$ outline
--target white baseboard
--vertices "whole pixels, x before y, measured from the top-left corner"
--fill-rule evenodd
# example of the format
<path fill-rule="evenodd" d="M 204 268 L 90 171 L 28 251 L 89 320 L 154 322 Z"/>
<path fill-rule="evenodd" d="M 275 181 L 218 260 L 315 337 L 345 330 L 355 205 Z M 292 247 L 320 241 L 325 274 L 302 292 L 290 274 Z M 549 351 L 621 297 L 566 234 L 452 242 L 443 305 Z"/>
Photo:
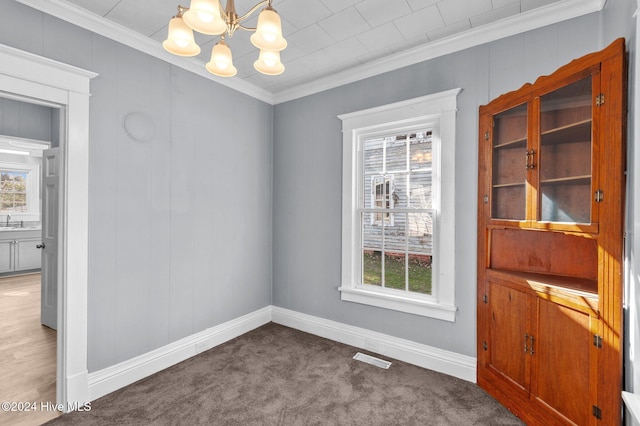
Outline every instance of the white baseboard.
<path fill-rule="evenodd" d="M 94 400 L 98 398 L 153 374 L 187 359 L 199 353 L 214 347 L 270 322 L 271 318 L 271 308 L 270 306 L 192 335 L 152 351 L 98 371 L 88 374 L 89 399 Z"/>
<path fill-rule="evenodd" d="M 88 401 L 88 375 L 87 371 L 67 376 L 66 385 L 66 389 L 63 391 L 66 397 L 61 398 L 62 395 L 58 394 L 57 404 L 61 404 L 64 408 L 63 412 L 68 412 L 70 407 L 74 404 L 77 403 L 81 405 Z"/>
<path fill-rule="evenodd" d="M 476 358 L 471 357 L 364 329 L 274 306 L 270 306 L 187 337 L 162 347 L 107 368 L 88 374 L 88 394 L 91 401 L 151 375 L 268 323 L 272 321 L 285 326 L 396 359 L 472 382 L 476 382 Z"/>
<path fill-rule="evenodd" d="M 278 307 L 272 307 L 272 321 L 282 325 L 332 340 L 422 367 L 449 375 L 471 382 L 476 383 L 476 358 L 467 356 L 384 334 L 297 312 Z"/>

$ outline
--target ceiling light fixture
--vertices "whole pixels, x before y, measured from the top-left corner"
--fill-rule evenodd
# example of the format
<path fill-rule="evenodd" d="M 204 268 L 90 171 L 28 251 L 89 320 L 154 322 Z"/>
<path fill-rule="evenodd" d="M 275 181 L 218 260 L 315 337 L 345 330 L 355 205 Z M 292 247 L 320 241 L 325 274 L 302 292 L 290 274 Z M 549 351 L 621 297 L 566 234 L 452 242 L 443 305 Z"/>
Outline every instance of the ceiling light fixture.
<path fill-rule="evenodd" d="M 219 0 L 191 0 L 189 8 L 178 5 L 178 14 L 169 21 L 168 36 L 162 46 L 171 53 L 181 56 L 196 56 L 202 51 L 194 39 L 193 31 L 209 35 L 220 35 L 220 41 L 212 48 L 211 59 L 206 65 L 206 69 L 213 74 L 224 77 L 230 77 L 236 75 L 237 71 L 233 63 L 231 50 L 225 41 L 225 33 L 230 39 L 237 29 L 241 29 L 254 32 L 250 38 L 252 44 L 260 50 L 259 58 L 254 63 L 254 68 L 261 73 L 268 75 L 279 75 L 286 69 L 280 60 L 280 52 L 286 48 L 287 43 L 282 34 L 280 15 L 271 6 L 272 0 L 264 0 L 255 5 L 244 15 L 238 16 L 235 9 L 234 0 L 227 0 L 224 10 Z M 263 5 L 267 5 L 259 14 L 256 28 L 249 28 L 240 24 Z"/>
<path fill-rule="evenodd" d="M 29 155 L 30 153 L 26 151 L 13 150 L 9 149 L 0 149 L 0 153 L 10 154 L 19 155 Z"/>

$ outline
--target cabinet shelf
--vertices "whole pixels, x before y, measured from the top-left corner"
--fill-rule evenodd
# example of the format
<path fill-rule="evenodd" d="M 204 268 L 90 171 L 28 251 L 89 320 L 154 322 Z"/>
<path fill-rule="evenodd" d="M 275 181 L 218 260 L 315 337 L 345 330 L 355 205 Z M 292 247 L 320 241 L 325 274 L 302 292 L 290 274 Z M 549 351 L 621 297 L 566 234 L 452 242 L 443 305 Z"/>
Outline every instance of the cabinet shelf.
<path fill-rule="evenodd" d="M 581 121 L 541 132 L 541 137 L 542 145 L 550 145 L 562 143 L 589 142 L 591 139 L 591 126 L 592 120 L 590 119 Z"/>
<path fill-rule="evenodd" d="M 572 176 L 556 178 L 541 180 L 542 184 L 584 184 L 590 183 L 591 175 L 582 175 L 578 176 Z"/>
<path fill-rule="evenodd" d="M 523 147 L 523 149 L 526 145 L 527 139 L 525 138 L 521 138 L 513 140 L 497 144 L 493 146 L 493 149 L 505 148 L 509 147 L 514 148 Z"/>
<path fill-rule="evenodd" d="M 576 299 L 578 304 L 590 309 L 597 310 L 598 296 L 598 284 L 597 280 L 554 275 L 533 273 L 498 269 L 487 269 L 486 273 L 487 278 L 494 280 L 504 280 L 527 288 L 535 292 L 540 295 L 553 295 L 559 297 L 566 297 L 572 300 Z"/>
<path fill-rule="evenodd" d="M 495 184 L 491 186 L 494 188 L 499 188 L 518 187 L 524 187 L 526 183 L 522 182 L 518 182 L 516 183 L 511 183 Z"/>

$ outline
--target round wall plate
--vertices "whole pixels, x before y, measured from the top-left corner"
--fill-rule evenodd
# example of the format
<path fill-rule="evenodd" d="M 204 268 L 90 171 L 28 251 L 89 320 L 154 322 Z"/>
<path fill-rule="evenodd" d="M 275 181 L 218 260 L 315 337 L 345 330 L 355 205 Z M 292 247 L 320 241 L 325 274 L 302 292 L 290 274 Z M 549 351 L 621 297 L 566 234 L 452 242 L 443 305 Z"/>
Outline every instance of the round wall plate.
<path fill-rule="evenodd" d="M 156 130 L 154 120 L 149 116 L 141 112 L 131 112 L 124 116 L 122 125 L 125 132 L 132 140 L 139 142 L 149 142 L 155 135 Z"/>

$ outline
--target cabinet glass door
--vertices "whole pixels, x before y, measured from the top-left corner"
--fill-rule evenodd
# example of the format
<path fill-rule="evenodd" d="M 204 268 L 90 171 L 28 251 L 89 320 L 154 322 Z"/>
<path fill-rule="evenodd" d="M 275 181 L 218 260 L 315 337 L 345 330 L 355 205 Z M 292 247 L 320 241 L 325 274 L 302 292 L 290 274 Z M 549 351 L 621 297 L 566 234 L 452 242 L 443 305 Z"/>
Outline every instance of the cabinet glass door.
<path fill-rule="evenodd" d="M 591 215 L 592 147 L 592 80 L 590 76 L 540 97 L 540 159 L 539 220 L 549 222 L 582 223 L 590 223 Z"/>
<path fill-rule="evenodd" d="M 525 220 L 526 210 L 526 184 L 527 170 L 526 166 L 527 152 L 527 104 L 523 104 L 493 116 L 492 169 L 492 190 L 491 217 L 495 219 L 518 220 Z"/>

